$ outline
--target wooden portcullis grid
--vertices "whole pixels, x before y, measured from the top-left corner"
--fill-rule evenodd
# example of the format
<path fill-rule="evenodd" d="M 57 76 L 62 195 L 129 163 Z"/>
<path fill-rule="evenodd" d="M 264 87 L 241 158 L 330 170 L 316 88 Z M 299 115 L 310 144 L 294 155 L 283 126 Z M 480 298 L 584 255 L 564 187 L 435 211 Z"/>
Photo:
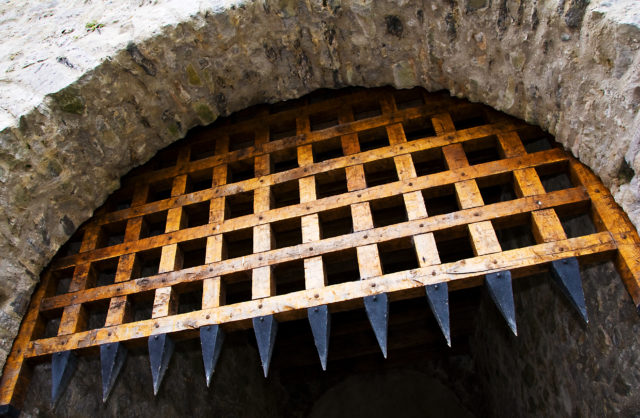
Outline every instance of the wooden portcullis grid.
<path fill-rule="evenodd" d="M 613 258 L 637 307 L 640 303 L 640 241 L 635 229 L 594 174 L 551 142 L 538 130 L 482 106 L 419 90 L 378 89 L 325 92 L 281 105 L 255 107 L 206 128 L 198 129 L 125 178 L 123 185 L 61 251 L 43 275 L 3 372 L 0 405 L 19 409 L 33 359 L 94 352 L 110 343 L 115 350 L 140 341 L 198 337 L 198 331 L 255 327 L 266 373 L 273 336 L 269 325 L 310 315 L 320 355 L 326 360 L 322 313 L 363 307 L 363 299 L 382 349 L 386 350 L 386 301 L 414 297 L 445 287 L 444 300 L 429 299 L 447 337 L 446 291 L 498 281 L 496 277 L 516 277 L 552 267 L 579 309 L 583 308 L 582 291 L 569 276 L 578 271 L 557 263 L 601 257 Z M 568 237 L 563 221 L 582 214 L 594 224 L 593 234 Z M 507 320 L 514 320 L 510 281 L 491 292 Z M 515 228 L 532 239 L 516 249 L 502 238 Z M 159 353 L 158 385 L 169 343 L 162 341 Z M 356 276 L 340 270 L 349 258 L 358 264 Z M 57 369 L 62 377 L 66 362 Z"/>

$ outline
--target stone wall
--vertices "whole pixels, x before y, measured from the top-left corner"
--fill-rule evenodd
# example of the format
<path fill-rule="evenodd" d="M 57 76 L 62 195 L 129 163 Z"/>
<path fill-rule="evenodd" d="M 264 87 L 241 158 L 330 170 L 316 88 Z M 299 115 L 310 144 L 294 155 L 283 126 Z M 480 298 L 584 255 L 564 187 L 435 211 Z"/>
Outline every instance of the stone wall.
<path fill-rule="evenodd" d="M 256 103 L 273 102 L 302 95 L 320 87 L 393 85 L 401 88 L 420 85 L 432 90 L 447 88 L 452 94 L 491 105 L 547 129 L 601 176 L 636 224 L 640 224 L 638 180 L 640 140 L 638 109 L 640 102 L 639 57 L 640 17 L 635 0 L 609 1 L 566 0 L 530 1 L 449 0 L 416 2 L 358 1 L 308 1 L 207 2 L 178 0 L 97 2 L 27 1 L 0 5 L 0 32 L 4 41 L 0 59 L 0 254 L 1 293 L 0 298 L 0 365 L 4 360 L 41 270 L 70 235 L 118 185 L 118 179 L 130 169 L 149 159 L 157 150 L 183 136 L 189 128 Z"/>

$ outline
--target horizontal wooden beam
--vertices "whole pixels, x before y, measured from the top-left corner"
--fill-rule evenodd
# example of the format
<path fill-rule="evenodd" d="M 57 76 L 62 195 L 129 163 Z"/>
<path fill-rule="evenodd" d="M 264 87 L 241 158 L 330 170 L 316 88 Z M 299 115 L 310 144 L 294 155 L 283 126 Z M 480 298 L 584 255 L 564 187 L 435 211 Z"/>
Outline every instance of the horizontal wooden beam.
<path fill-rule="evenodd" d="M 532 196 L 459 211 L 453 213 L 418 219 L 394 225 L 356 232 L 350 234 L 285 248 L 258 253 L 182 270 L 164 273 L 148 277 L 51 297 L 44 300 L 41 306 L 41 310 L 57 309 L 65 306 L 119 296 L 142 292 L 181 283 L 196 281 L 231 273 L 329 253 L 404 237 L 445 230 L 477 222 L 509 218 L 542 209 L 576 205 L 587 202 L 588 198 L 583 188 L 572 188 L 537 196 Z"/>
<path fill-rule="evenodd" d="M 615 241 L 607 231 L 595 234 L 477 257 L 454 262 L 374 277 L 369 279 L 343 283 L 319 289 L 312 289 L 209 309 L 143 321 L 34 341 L 30 343 L 25 354 L 28 358 L 46 355 L 61 351 L 89 348 L 112 342 L 140 339 L 156 334 L 188 332 L 213 324 L 235 324 L 236 329 L 250 327 L 249 320 L 255 317 L 274 314 L 280 322 L 288 320 L 291 312 L 327 304 L 338 310 L 341 304 L 349 304 L 368 296 L 385 292 L 400 300 L 407 291 L 431 284 L 448 282 L 453 290 L 477 284 L 473 282 L 465 283 L 468 279 L 480 278 L 489 273 L 508 270 L 515 272 L 570 257 L 584 257 L 616 251 Z"/>

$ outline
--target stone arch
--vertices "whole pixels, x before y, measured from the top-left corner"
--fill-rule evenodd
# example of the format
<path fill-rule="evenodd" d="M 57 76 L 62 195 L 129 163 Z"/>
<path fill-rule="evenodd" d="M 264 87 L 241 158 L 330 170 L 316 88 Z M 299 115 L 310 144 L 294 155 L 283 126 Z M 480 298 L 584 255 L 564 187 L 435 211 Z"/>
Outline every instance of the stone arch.
<path fill-rule="evenodd" d="M 41 269 L 73 232 L 116 187 L 122 175 L 186 133 L 189 128 L 254 104 L 297 97 L 321 87 L 392 85 L 401 88 L 420 85 L 430 90 L 447 89 L 454 95 L 490 105 L 547 129 L 605 181 L 636 224 L 640 224 L 637 212 L 638 131 L 639 21 L 631 0 L 615 4 L 554 1 L 547 4 L 481 1 L 422 3 L 399 6 L 391 2 L 256 2 L 232 4 L 217 3 L 207 8 L 195 2 L 173 6 L 171 1 L 105 10 L 86 4 L 73 11 L 66 6 L 25 6 L 8 12 L 11 52 L 1 60 L 8 87 L 3 93 L 0 139 L 0 210 L 3 218 L 0 269 L 3 281 L 1 358 L 3 363 Z"/>

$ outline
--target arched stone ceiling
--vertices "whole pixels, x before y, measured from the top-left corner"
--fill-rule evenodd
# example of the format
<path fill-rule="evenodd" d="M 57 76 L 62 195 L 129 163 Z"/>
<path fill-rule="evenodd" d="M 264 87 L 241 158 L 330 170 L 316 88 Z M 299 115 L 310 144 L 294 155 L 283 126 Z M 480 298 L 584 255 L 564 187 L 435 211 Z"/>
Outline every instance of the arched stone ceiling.
<path fill-rule="evenodd" d="M 81 223 L 117 188 L 120 177 L 192 128 L 251 105 L 297 97 L 321 87 L 392 85 L 401 88 L 419 85 L 431 90 L 448 89 L 452 94 L 487 104 L 547 129 L 605 181 L 636 225 L 640 225 L 640 195 L 636 173 L 640 171 L 640 70 L 640 14 L 636 1 L 540 0 L 343 1 L 331 0 L 306 1 L 284 0 L 246 2 L 179 0 L 91 2 L 90 0 L 10 2 L 0 6 L 0 31 L 4 43 L 0 56 L 0 196 L 0 293 L 0 364 L 6 356 L 41 269 Z"/>

